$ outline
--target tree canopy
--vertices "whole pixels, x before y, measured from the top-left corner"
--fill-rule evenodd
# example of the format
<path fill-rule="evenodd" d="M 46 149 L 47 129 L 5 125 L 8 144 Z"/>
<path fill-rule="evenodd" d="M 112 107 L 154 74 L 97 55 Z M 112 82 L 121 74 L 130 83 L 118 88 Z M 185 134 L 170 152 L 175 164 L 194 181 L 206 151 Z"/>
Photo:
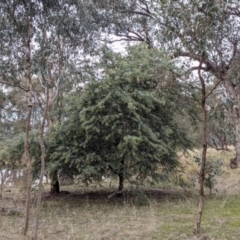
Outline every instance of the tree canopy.
<path fill-rule="evenodd" d="M 169 64 L 161 55 L 147 49 L 144 45 L 131 48 L 128 56 L 114 55 L 111 59 L 106 55 L 104 61 L 108 62 L 108 66 L 102 80 L 93 80 L 84 86 L 80 91 L 76 91 L 67 101 L 64 113 L 65 118 L 57 129 L 54 154 L 50 157 L 54 162 L 59 161 L 60 167 L 63 162 L 76 169 L 85 181 L 93 179 L 101 180 L 102 176 L 123 175 L 127 179 L 131 180 L 134 178 L 142 180 L 148 176 L 155 180 L 159 180 L 163 173 L 170 172 L 178 165 L 177 152 L 191 146 L 186 137 L 186 133 L 182 132 L 174 120 L 176 104 L 168 99 L 166 83 L 164 77 L 169 68 Z"/>

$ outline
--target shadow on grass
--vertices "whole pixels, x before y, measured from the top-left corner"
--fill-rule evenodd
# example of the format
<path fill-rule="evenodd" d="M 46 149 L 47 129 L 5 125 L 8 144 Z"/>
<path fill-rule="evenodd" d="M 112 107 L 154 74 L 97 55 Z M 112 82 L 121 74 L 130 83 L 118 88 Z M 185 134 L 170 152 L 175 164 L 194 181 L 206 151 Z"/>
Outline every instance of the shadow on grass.
<path fill-rule="evenodd" d="M 141 190 L 125 190 L 121 196 L 116 195 L 112 194 L 115 192 L 109 190 L 101 189 L 102 190 L 88 191 L 84 192 L 80 191 L 73 191 L 71 192 L 67 191 L 63 191 L 58 194 L 54 194 L 46 193 L 43 196 L 43 202 L 50 201 L 66 201 L 70 204 L 77 201 L 79 204 L 84 203 L 87 201 L 93 203 L 102 203 L 124 205 L 128 203 L 133 203 L 137 205 L 147 205 L 151 201 L 158 201 L 165 202 L 177 200 L 181 200 L 186 199 L 186 195 L 184 191 L 155 189 Z"/>

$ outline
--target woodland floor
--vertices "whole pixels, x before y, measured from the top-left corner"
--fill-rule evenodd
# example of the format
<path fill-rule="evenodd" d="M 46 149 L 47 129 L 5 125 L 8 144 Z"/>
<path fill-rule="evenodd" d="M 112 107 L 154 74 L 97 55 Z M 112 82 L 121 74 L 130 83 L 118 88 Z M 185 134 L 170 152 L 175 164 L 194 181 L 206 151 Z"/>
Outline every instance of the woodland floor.
<path fill-rule="evenodd" d="M 224 158 L 223 173 L 217 180 L 217 186 L 218 191 L 214 191 L 210 197 L 206 188 L 206 198 L 204 211 L 202 221 L 202 235 L 197 237 L 193 235 L 194 221 L 194 217 L 197 211 L 198 201 L 197 193 L 194 187 L 188 187 L 182 188 L 169 184 L 160 185 L 153 188 L 145 188 L 141 191 L 135 190 L 128 188 L 122 197 L 110 196 L 115 191 L 115 187 L 108 184 L 104 187 L 96 186 L 91 186 L 87 188 L 77 185 L 61 187 L 63 192 L 58 195 L 49 195 L 49 185 L 45 185 L 45 190 L 43 197 L 38 238 L 44 240 L 64 239 L 108 240 L 119 239 L 140 240 L 157 239 L 161 240 L 168 239 L 180 239 L 184 240 L 205 239 L 240 239 L 240 169 L 231 170 L 228 163 L 232 152 L 212 152 L 213 156 Z M 13 187 L 9 188 L 5 187 L 2 199 L 0 199 L 0 240 L 8 239 L 13 240 L 18 239 L 22 239 L 21 232 L 24 219 L 24 192 L 19 188 Z M 28 235 L 32 237 L 35 223 L 36 192 L 32 191 L 32 196 L 31 215 Z M 187 178 L 194 173 L 194 166 L 190 163 L 191 167 L 187 168 Z"/>

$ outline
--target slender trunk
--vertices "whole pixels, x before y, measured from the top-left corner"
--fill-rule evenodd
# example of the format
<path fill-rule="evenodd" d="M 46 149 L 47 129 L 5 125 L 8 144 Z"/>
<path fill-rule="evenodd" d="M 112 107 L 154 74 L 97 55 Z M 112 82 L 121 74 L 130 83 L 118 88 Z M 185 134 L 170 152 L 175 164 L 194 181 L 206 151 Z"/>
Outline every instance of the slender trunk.
<path fill-rule="evenodd" d="M 200 63 L 200 66 L 198 72 L 199 78 L 201 85 L 201 95 L 202 93 L 201 100 L 201 105 L 203 118 L 202 129 L 202 151 L 201 164 L 199 178 L 199 202 L 198 209 L 196 217 L 195 224 L 194 232 L 195 234 L 199 234 L 200 233 L 201 221 L 204 205 L 204 198 L 205 200 L 204 191 L 205 169 L 207 158 L 206 159 L 207 153 L 207 120 L 206 101 L 206 92 L 204 79 L 202 78 L 200 70 L 202 63 Z"/>
<path fill-rule="evenodd" d="M 27 174 L 27 185 L 26 194 L 25 213 L 25 218 L 23 230 L 23 235 L 26 236 L 27 234 L 29 222 L 30 208 L 30 202 L 31 198 L 30 196 L 31 192 L 32 176 L 32 166 L 30 157 L 29 146 L 29 140 L 31 128 L 32 105 L 31 86 L 32 82 L 31 75 L 31 20 L 29 17 L 28 22 L 28 31 L 27 48 L 28 52 L 27 53 L 26 64 L 27 62 L 27 77 L 26 75 L 27 81 L 27 108 L 28 110 L 26 122 L 26 131 L 25 135 L 24 154 L 24 159 L 26 164 Z"/>
<path fill-rule="evenodd" d="M 124 187 L 124 173 L 125 169 L 124 164 L 124 160 L 122 160 L 121 163 L 120 171 L 118 175 L 119 179 L 119 183 L 118 196 L 122 196 L 123 191 Z"/>
<path fill-rule="evenodd" d="M 58 177 L 58 173 L 57 169 L 55 170 L 54 170 L 50 173 L 50 177 L 51 185 L 50 193 L 59 193 L 60 191 L 60 189 Z M 50 88 L 49 90 L 49 94 L 48 111 L 48 121 L 49 129 L 53 124 L 54 120 L 51 114 L 54 103 L 54 97 L 53 88 Z M 50 69 L 49 70 L 49 74 L 48 74 L 51 80 L 51 76 Z"/>
<path fill-rule="evenodd" d="M 51 188 L 50 193 L 59 193 L 60 191 L 59 183 L 58 178 L 58 174 L 57 170 L 55 170 L 50 173 Z"/>
<path fill-rule="evenodd" d="M 31 192 L 32 176 L 32 167 L 30 158 L 29 147 L 29 142 L 30 128 L 30 124 L 32 112 L 32 106 L 29 105 L 28 108 L 28 114 L 26 124 L 26 132 L 24 148 L 25 157 L 24 157 L 26 165 L 27 177 L 27 185 L 26 194 L 25 213 L 25 220 L 24 224 L 23 235 L 26 236 L 28 229 L 29 220 L 30 206 L 30 196 Z"/>
<path fill-rule="evenodd" d="M 224 79 L 225 81 L 225 87 L 229 95 L 233 100 L 236 104 L 233 106 L 232 113 L 235 120 L 234 122 L 235 126 L 236 144 L 235 143 L 236 155 L 237 163 L 240 163 L 240 85 L 234 86 L 233 85 L 231 81 L 232 80 L 228 80 Z"/>
<path fill-rule="evenodd" d="M 122 193 L 124 186 L 124 178 L 123 173 L 119 173 L 118 177 L 119 175 L 119 190 L 118 188 L 119 193 Z"/>
<path fill-rule="evenodd" d="M 239 113 L 240 109 L 240 100 L 239 103 L 237 106 L 235 106 L 235 122 L 236 141 L 236 146 L 235 144 L 236 153 L 236 157 L 238 165 L 239 165 L 240 161 L 240 111 Z"/>
<path fill-rule="evenodd" d="M 52 111 L 54 110 L 55 102 L 58 96 L 60 81 L 61 77 L 59 75 L 59 79 L 56 84 L 55 82 L 54 84 L 54 76 L 52 76 L 52 72 L 53 64 L 50 59 L 49 56 L 45 56 L 43 53 L 42 59 L 46 64 L 46 68 L 47 72 L 44 74 L 42 74 L 42 79 L 44 84 L 45 83 L 47 87 L 47 90 L 48 98 L 46 102 L 46 108 L 45 110 L 47 111 L 46 116 L 47 125 L 49 129 L 51 128 L 54 122 L 54 117 L 53 119 Z M 59 182 L 58 177 L 57 170 L 52 170 L 49 175 L 50 181 L 51 186 L 50 193 L 59 193 L 60 189 L 59 188 Z M 47 47 L 45 45 L 47 41 L 47 32 L 45 26 L 45 25 L 42 26 L 43 42 L 43 48 Z M 60 63 L 59 69 L 63 70 L 62 69 L 62 66 Z M 56 87 L 56 91 L 54 94 L 54 85 Z"/>
<path fill-rule="evenodd" d="M 2 168 L 0 171 L 1 179 L 0 177 L 1 184 L 1 186 L 0 199 L 4 196 L 2 196 L 3 190 L 4 180 L 4 176 Z"/>
<path fill-rule="evenodd" d="M 200 232 L 201 221 L 203 209 L 204 207 L 204 200 L 205 198 L 204 193 L 204 189 L 205 171 L 206 159 L 207 149 L 207 145 L 203 145 L 202 155 L 202 159 L 200 171 L 199 182 L 199 202 L 198 209 L 196 217 L 194 233 L 197 234 L 201 233 Z"/>
<path fill-rule="evenodd" d="M 38 232 L 40 215 L 41 200 L 42 192 L 43 180 L 45 168 L 45 160 L 46 152 L 44 142 L 44 129 L 48 111 L 48 104 L 47 104 L 46 105 L 45 110 L 41 126 L 40 127 L 39 138 L 39 142 L 41 149 L 41 167 L 39 183 L 38 194 L 37 203 L 36 214 L 35 227 L 34 240 L 37 240 L 37 236 Z M 47 87 L 46 90 L 46 98 L 47 96 L 46 103 L 49 103 L 48 102 L 49 98 L 48 89 Z"/>

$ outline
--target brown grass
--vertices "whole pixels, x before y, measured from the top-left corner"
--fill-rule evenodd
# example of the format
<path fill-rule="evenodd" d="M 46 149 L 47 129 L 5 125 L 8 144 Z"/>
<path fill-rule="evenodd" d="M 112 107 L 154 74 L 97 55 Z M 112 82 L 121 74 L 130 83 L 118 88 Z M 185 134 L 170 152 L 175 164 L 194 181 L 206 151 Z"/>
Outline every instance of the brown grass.
<path fill-rule="evenodd" d="M 143 202 L 130 192 L 126 191 L 122 198 L 116 197 L 109 199 L 110 192 L 105 190 L 80 193 L 82 192 L 72 192 L 68 194 L 61 194 L 57 196 L 53 196 L 46 193 L 43 198 L 43 202 L 39 233 L 39 239 L 117 239 L 155 239 L 154 234 L 162 221 L 155 209 L 157 205 L 157 201 L 166 201 L 166 199 L 174 199 L 179 198 L 178 194 L 172 191 L 165 191 L 157 190 L 147 191 Z M 18 210 L 20 214 L 7 215 L 2 214 L 0 229 L 0 239 L 18 239 L 21 233 L 22 221 L 22 215 L 24 207 L 24 202 L 21 198 L 17 202 L 10 198 L 11 193 L 8 193 L 9 197 L 5 197 L 1 202 L 1 207 L 5 209 L 13 209 Z M 34 206 L 32 211 L 29 235 L 32 235 L 34 224 Z M 33 199 L 33 206 L 35 200 Z"/>
<path fill-rule="evenodd" d="M 114 183 L 110 189 L 105 183 L 105 188 L 91 186 L 85 189 L 76 185 L 61 188 L 68 191 L 59 195 L 48 195 L 49 185 L 45 185 L 45 192 L 43 196 L 39 233 L 39 239 L 50 240 L 63 240 L 67 239 L 76 240 L 97 240 L 128 239 L 132 240 L 169 239 L 199 239 L 192 235 L 194 224 L 194 218 L 197 208 L 197 201 L 196 188 L 192 187 L 186 188 L 179 188 L 173 184 L 167 183 L 167 190 L 162 188 L 165 185 L 157 186 L 153 189 L 146 187 L 143 193 L 130 190 L 126 190 L 122 198 L 116 197 L 109 197 L 116 187 Z M 240 196 L 239 192 L 240 174 L 240 169 L 231 170 L 229 166 L 229 159 L 234 155 L 234 151 L 226 152 L 218 152 L 209 148 L 208 159 L 212 159 L 221 158 L 223 161 L 222 174 L 217 180 L 216 191 L 211 197 L 207 196 L 203 217 L 202 230 L 204 239 L 238 239 L 240 226 L 240 216 L 236 213 L 240 211 Z M 0 201 L 0 240 L 10 239 L 13 240 L 21 238 L 21 232 L 23 225 L 24 203 L 24 192 L 17 188 L 12 187 L 10 192 L 5 191 L 11 188 L 4 188 L 3 197 Z M 189 176 L 196 173 L 198 168 L 192 160 L 193 155 L 200 154 L 198 150 L 181 159 L 185 167 L 184 179 L 189 182 Z M 30 223 L 29 236 L 33 235 L 35 215 L 36 193 L 32 192 L 32 198 L 31 219 Z"/>

